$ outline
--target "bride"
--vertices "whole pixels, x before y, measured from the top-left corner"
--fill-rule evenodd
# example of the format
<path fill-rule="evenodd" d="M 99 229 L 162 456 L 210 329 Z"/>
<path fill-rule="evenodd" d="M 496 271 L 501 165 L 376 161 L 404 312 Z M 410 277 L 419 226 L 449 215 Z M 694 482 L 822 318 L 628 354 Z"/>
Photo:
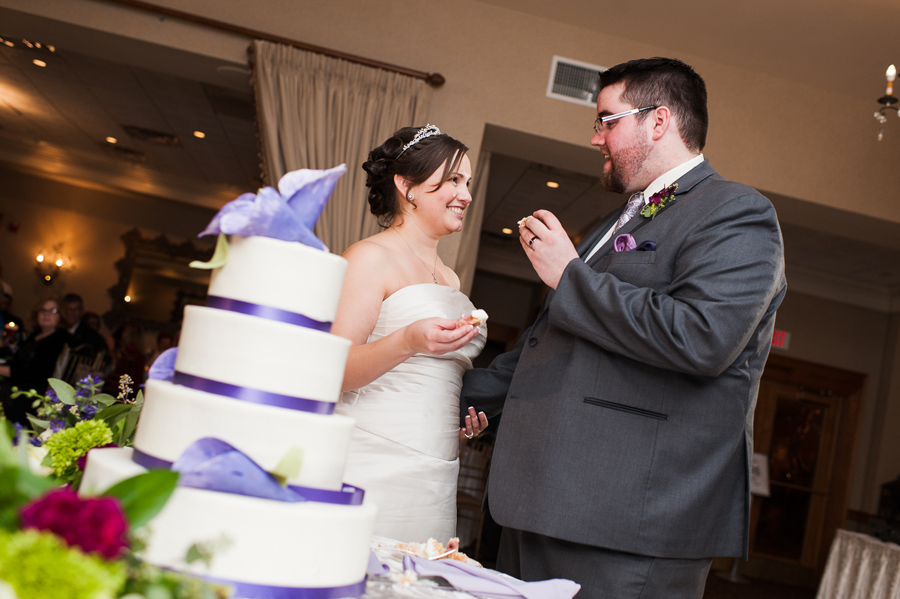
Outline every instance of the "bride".
<path fill-rule="evenodd" d="M 460 429 L 459 395 L 462 375 L 485 345 L 484 329 L 458 321 L 475 308 L 459 288 L 459 277 L 439 259 L 437 248 L 440 238 L 461 230 L 466 210 L 473 200 L 468 190 L 472 174 L 466 146 L 430 125 L 420 128 L 402 128 L 372 152 L 362 168 L 367 172 L 368 201 L 384 230 L 351 246 L 344 254 L 349 264 L 332 333 L 352 340 L 338 411 L 357 420 L 344 480 L 366 490 L 367 496 L 379 507 L 374 534 L 403 541 L 425 541 L 430 537 L 445 542 L 455 534 L 459 442 L 480 433 L 487 425 L 486 416 L 471 409 Z"/>

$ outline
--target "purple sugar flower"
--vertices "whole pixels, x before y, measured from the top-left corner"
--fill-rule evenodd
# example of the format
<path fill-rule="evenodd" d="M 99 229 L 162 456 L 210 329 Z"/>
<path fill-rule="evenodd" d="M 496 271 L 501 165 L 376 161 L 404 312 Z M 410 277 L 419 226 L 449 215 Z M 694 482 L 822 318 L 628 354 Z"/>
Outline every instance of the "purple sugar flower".
<path fill-rule="evenodd" d="M 311 232 L 338 180 L 347 170 L 345 164 L 328 170 L 301 169 L 287 173 L 279 181 L 278 190 L 268 186 L 261 189 L 257 194 L 245 193 L 223 207 L 199 236 L 222 233 L 246 236 L 264 236 L 289 241 L 297 241 L 319 249 L 326 249 L 323 243 Z"/>

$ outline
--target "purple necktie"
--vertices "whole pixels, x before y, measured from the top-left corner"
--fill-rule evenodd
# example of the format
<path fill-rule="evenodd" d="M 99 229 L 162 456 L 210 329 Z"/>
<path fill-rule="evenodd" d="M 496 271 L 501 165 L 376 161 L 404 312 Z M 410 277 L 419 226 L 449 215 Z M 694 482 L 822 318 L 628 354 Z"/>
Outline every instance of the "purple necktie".
<path fill-rule="evenodd" d="M 612 238 L 614 239 L 617 232 L 622 227 L 633 217 L 638 213 L 643 203 L 643 192 L 637 192 L 630 197 L 626 206 L 617 221 L 614 229 L 612 233 Z"/>

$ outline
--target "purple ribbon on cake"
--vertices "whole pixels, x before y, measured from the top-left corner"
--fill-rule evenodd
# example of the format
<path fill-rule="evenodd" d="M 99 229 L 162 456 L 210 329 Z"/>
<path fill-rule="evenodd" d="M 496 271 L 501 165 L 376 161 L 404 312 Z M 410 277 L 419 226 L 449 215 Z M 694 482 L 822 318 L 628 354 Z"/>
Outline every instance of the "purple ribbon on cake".
<path fill-rule="evenodd" d="M 228 443 L 216 438 L 204 437 L 191 444 L 174 463 L 156 457 L 134 448 L 132 458 L 134 462 L 148 469 L 170 469 L 180 473 L 178 485 L 194 488 L 289 502 L 304 502 L 308 501 L 341 505 L 361 505 L 364 497 L 364 490 L 346 483 L 338 491 L 291 485 L 284 487 L 265 470 L 245 454 Z"/>
<path fill-rule="evenodd" d="M 343 599 L 351 597 L 358 597 L 364 594 L 366 590 L 366 578 L 355 584 L 333 587 L 309 588 L 286 587 L 249 583 L 205 576 L 201 576 L 205 581 L 231 586 L 234 591 L 234 596 L 246 599 Z"/>
<path fill-rule="evenodd" d="M 284 323 L 295 325 L 328 333 L 331 328 L 331 322 L 315 320 L 301 314 L 273 307 L 219 296 L 208 296 L 207 303 L 208 307 L 230 311 Z"/>
<path fill-rule="evenodd" d="M 175 384 L 182 385 L 200 391 L 225 396 L 242 401 L 277 407 L 313 413 L 329 415 L 334 413 L 335 403 L 286 395 L 243 386 L 226 383 L 189 374 L 175 370 L 171 381 Z"/>

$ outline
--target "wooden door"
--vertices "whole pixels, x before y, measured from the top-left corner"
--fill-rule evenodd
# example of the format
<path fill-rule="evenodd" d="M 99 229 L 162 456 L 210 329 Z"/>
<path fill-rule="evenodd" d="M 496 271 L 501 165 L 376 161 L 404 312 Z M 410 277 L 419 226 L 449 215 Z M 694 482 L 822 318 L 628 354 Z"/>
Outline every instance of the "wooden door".
<path fill-rule="evenodd" d="M 865 375 L 839 370 L 774 355 L 769 358 L 761 383 L 754 420 L 754 451 L 768 455 L 770 497 L 753 497 L 750 527 L 750 561 L 740 569 L 751 576 L 812 587 L 817 585 L 836 529 L 845 524 L 851 468 L 856 445 L 859 407 L 865 381 Z"/>

